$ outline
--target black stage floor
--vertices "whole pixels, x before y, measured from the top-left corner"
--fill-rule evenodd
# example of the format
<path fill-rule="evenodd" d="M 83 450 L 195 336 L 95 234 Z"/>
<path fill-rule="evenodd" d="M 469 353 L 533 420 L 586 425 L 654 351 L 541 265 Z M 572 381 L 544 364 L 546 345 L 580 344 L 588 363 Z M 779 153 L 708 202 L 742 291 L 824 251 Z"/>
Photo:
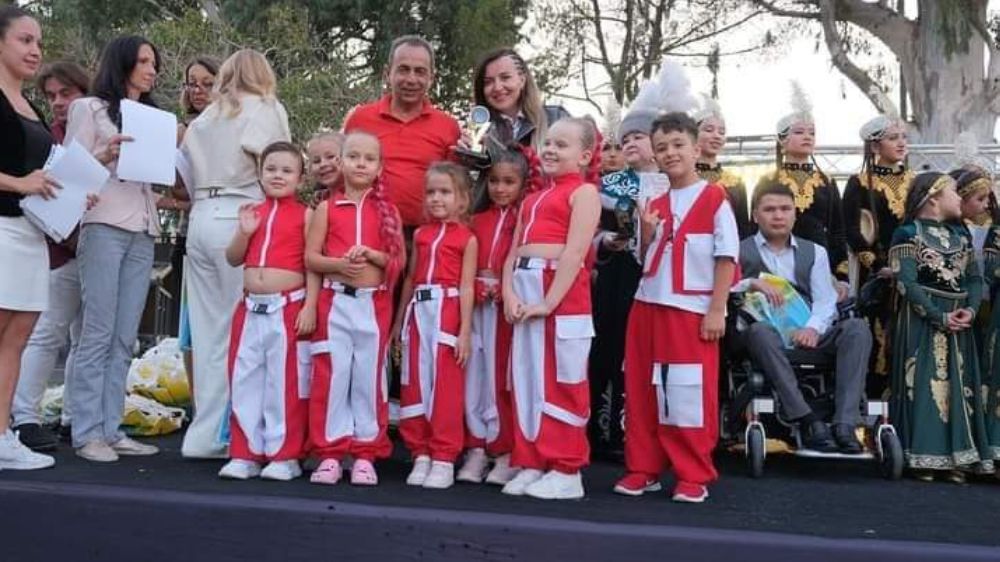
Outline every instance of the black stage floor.
<path fill-rule="evenodd" d="M 402 452 L 379 465 L 381 484 L 375 489 L 354 488 L 345 483 L 334 487 L 313 486 L 304 478 L 292 483 L 223 481 L 214 476 L 222 461 L 187 461 L 179 458 L 179 435 L 153 440 L 163 449 L 160 455 L 101 466 L 77 459 L 66 446 L 58 452 L 56 468 L 34 472 L 0 471 L 0 562 L 47 560 L 531 560 L 810 560 L 877 559 L 881 561 L 964 560 L 1000 560 L 1000 480 L 984 479 L 965 485 L 882 480 L 873 464 L 769 457 L 765 477 L 756 481 L 745 475 L 741 457 L 726 453 L 716 455 L 723 479 L 711 488 L 712 496 L 704 505 L 672 504 L 666 492 L 631 499 L 613 494 L 610 489 L 622 468 L 599 461 L 585 472 L 586 500 L 553 502 L 503 496 L 496 487 L 459 484 L 447 491 L 426 491 L 403 484 L 409 467 Z"/>

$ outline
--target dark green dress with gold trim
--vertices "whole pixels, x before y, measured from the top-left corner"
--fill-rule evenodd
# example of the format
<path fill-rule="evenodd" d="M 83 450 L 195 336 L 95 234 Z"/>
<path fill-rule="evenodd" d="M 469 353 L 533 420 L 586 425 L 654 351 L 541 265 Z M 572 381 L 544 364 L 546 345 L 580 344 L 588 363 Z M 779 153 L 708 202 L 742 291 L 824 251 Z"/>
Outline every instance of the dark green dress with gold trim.
<path fill-rule="evenodd" d="M 978 310 L 982 295 L 982 278 L 975 260 L 969 233 L 962 225 L 918 219 L 901 225 L 894 234 L 888 260 L 894 272 L 900 301 L 896 307 L 890 414 L 901 440 L 907 465 L 913 469 L 993 471 L 994 452 L 989 446 L 980 378 L 979 361 L 972 329 L 952 333 L 946 326 L 946 315 L 962 308 Z"/>
<path fill-rule="evenodd" d="M 992 295 L 992 305 L 990 319 L 985 335 L 982 371 L 983 377 L 982 386 L 986 399 L 986 409 L 985 414 L 990 444 L 995 458 L 1000 458 L 1000 334 L 1000 303 L 996 302 L 1000 295 L 1000 226 L 993 226 L 987 235 L 983 250 L 984 264 L 984 275 L 987 287 L 989 287 Z"/>

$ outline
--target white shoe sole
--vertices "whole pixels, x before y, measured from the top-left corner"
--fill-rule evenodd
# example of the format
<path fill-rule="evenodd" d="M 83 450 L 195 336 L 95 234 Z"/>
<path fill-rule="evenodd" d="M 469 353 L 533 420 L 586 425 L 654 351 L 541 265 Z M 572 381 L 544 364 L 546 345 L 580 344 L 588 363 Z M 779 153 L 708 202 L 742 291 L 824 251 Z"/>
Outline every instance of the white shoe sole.
<path fill-rule="evenodd" d="M 632 497 L 637 497 L 642 495 L 647 492 L 658 492 L 662 490 L 662 484 L 656 481 L 655 483 L 649 484 L 645 487 L 639 490 L 632 490 L 618 485 L 614 486 L 613 491 L 619 494 Z"/>
<path fill-rule="evenodd" d="M 483 478 L 481 474 L 482 473 L 478 474 L 474 472 L 467 472 L 463 470 L 456 475 L 455 480 L 461 482 L 471 483 L 475 484 L 479 484 L 483 482 Z"/>
<path fill-rule="evenodd" d="M 708 492 L 705 492 L 703 495 L 696 497 L 678 494 L 672 495 L 672 501 L 679 503 L 684 503 L 697 504 L 704 503 L 709 496 Z"/>
<path fill-rule="evenodd" d="M 265 471 L 261 471 L 260 476 L 261 480 L 278 481 L 287 482 L 299 478 L 302 474 L 301 470 L 300 470 L 289 473 L 278 473 L 280 474 L 269 473 Z"/>
<path fill-rule="evenodd" d="M 41 460 L 33 462 L 10 462 L 4 461 L 0 462 L 0 470 L 21 470 L 25 471 L 34 470 L 39 470 L 49 468 L 55 466 L 55 459 L 49 456 L 47 460 Z"/>

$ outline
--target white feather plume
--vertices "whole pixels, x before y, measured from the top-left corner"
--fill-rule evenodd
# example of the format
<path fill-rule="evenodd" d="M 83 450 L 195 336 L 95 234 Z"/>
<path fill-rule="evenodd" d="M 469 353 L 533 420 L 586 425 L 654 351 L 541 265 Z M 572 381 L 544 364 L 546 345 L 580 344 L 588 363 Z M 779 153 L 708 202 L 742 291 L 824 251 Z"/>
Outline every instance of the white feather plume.
<path fill-rule="evenodd" d="M 967 131 L 958 135 L 954 142 L 954 152 L 958 167 L 972 165 L 983 167 L 983 164 L 979 156 L 979 148 L 978 141 L 974 133 Z"/>
<path fill-rule="evenodd" d="M 699 109 L 694 113 L 693 117 L 699 124 L 710 117 L 714 117 L 724 122 L 725 120 L 721 106 L 717 100 L 706 94 L 701 94 L 702 102 Z"/>
<path fill-rule="evenodd" d="M 812 106 L 811 101 L 799 82 L 796 80 L 791 80 L 791 86 L 792 90 L 791 101 L 792 109 L 793 113 L 800 115 L 812 115 Z"/>
<path fill-rule="evenodd" d="M 618 132 L 622 119 L 622 111 L 614 96 L 609 96 L 604 112 L 604 126 L 602 133 L 605 139 L 616 139 L 618 136 Z"/>
<path fill-rule="evenodd" d="M 688 112 L 697 106 L 697 101 L 691 92 L 690 83 L 682 66 L 676 62 L 664 57 L 657 75 L 642 84 L 638 93 L 630 106 L 628 111 L 646 111 L 656 114 L 676 111 Z"/>

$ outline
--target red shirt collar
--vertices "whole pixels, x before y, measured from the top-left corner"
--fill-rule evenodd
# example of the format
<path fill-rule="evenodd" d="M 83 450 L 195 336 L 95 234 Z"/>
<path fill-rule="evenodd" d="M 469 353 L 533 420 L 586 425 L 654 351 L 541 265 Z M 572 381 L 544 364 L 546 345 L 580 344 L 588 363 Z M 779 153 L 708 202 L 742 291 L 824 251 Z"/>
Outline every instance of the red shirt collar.
<path fill-rule="evenodd" d="M 392 97 L 391 93 L 388 93 L 378 100 L 378 110 L 380 115 L 388 117 L 398 121 L 402 121 L 391 113 L 391 103 Z M 425 95 L 422 104 L 421 111 L 419 116 L 422 117 L 430 114 L 434 110 L 434 106 Z"/>

